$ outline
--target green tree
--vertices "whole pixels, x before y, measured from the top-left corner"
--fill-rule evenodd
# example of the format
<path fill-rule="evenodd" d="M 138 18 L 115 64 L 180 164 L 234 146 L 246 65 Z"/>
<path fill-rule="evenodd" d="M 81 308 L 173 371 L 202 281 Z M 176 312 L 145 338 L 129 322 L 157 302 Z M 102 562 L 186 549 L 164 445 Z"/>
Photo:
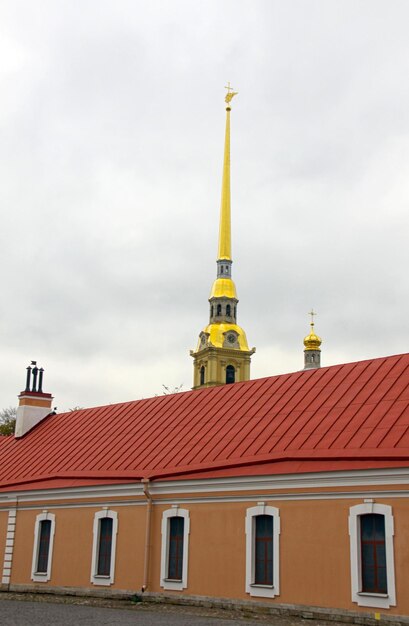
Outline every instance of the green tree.
<path fill-rule="evenodd" d="M 14 434 L 17 410 L 15 407 L 8 407 L 0 410 L 0 435 L 10 435 Z"/>

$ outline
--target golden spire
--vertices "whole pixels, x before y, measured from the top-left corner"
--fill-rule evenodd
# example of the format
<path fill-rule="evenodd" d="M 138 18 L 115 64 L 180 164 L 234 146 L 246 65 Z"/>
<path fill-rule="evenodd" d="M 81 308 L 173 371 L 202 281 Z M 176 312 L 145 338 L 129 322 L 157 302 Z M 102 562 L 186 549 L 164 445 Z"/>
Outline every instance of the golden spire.
<path fill-rule="evenodd" d="M 231 260 L 231 211 L 230 188 L 230 112 L 231 110 L 230 103 L 232 99 L 238 92 L 234 92 L 230 85 L 230 82 L 228 82 L 225 100 L 227 104 L 226 111 L 226 119 L 225 142 L 222 187 L 221 202 L 218 251 L 218 260 Z"/>

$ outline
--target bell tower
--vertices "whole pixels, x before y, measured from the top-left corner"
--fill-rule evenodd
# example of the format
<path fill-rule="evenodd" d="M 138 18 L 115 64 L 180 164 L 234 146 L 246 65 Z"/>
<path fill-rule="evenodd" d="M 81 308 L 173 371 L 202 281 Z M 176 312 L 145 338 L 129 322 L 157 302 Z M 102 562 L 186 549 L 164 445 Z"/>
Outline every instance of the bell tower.
<path fill-rule="evenodd" d="M 249 380 L 251 356 L 255 352 L 255 348 L 249 349 L 245 333 L 241 327 L 237 325 L 237 310 L 238 300 L 235 285 L 232 278 L 230 177 L 230 123 L 231 101 L 236 94 L 228 83 L 225 101 L 227 105 L 223 171 L 217 264 L 217 276 L 213 284 L 209 298 L 210 309 L 209 314 L 209 323 L 200 333 L 196 351 L 189 351 L 194 360 L 194 376 L 193 389 L 213 386 Z"/>
<path fill-rule="evenodd" d="M 310 329 L 310 333 L 304 339 L 304 369 L 315 369 L 321 367 L 321 347 L 322 341 L 320 337 L 315 333 L 314 326 L 315 326 L 313 317 L 317 315 L 312 308 L 309 314 L 311 316 Z"/>

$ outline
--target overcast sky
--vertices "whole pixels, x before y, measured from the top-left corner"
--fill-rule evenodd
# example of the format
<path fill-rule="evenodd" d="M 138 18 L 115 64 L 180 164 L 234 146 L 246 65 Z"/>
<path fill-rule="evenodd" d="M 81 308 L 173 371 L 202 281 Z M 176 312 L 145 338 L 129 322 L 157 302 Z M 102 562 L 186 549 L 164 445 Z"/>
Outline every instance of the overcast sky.
<path fill-rule="evenodd" d="M 0 0 L 0 254 L 1 290 L 0 311 L 0 408 L 17 404 L 16 396 L 24 387 L 26 367 L 33 358 L 45 369 L 45 391 L 53 393 L 58 411 L 148 397 L 162 391 L 162 384 L 192 386 L 192 360 L 189 354 L 208 319 L 208 295 L 215 275 L 225 119 L 224 88 L 228 80 L 240 94 L 234 99 L 231 124 L 233 275 L 239 294 L 238 321 L 257 350 L 252 362 L 252 378 L 298 370 L 303 366 L 303 337 L 309 332 L 309 309 L 317 310 L 316 331 L 322 338 L 323 366 L 409 351 L 408 307 L 409 153 L 409 1 L 401 0 Z"/>

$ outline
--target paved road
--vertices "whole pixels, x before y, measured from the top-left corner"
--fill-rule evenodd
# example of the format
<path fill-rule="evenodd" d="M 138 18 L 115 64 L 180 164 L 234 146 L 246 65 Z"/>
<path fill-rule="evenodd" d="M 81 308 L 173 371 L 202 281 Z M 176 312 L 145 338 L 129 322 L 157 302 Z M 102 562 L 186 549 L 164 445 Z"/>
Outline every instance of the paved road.
<path fill-rule="evenodd" d="M 261 626 L 259 621 L 243 619 L 226 619 L 222 617 L 210 617 L 196 614 L 188 609 L 178 610 L 164 608 L 151 610 L 137 606 L 131 609 L 106 608 L 69 604 L 12 600 L 0 600 L 0 626 L 113 626 L 117 625 L 129 626 L 231 626 L 238 624 L 245 626 Z"/>

